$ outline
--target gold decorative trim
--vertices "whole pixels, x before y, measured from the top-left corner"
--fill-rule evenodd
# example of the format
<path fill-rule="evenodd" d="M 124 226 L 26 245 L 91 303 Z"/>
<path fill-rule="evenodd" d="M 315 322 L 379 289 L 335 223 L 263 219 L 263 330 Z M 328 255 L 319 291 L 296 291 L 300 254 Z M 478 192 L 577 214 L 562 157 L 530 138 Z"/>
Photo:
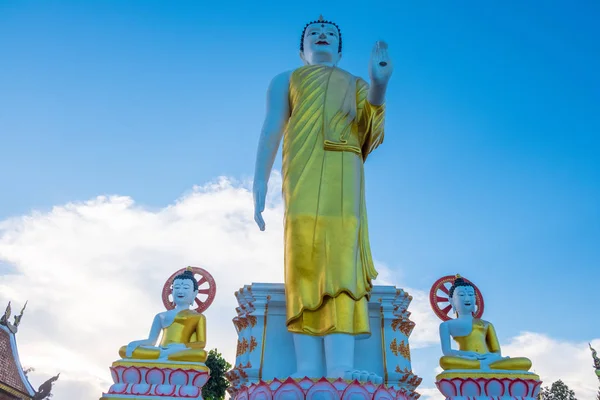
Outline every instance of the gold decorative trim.
<path fill-rule="evenodd" d="M 495 378 L 498 379 L 514 379 L 537 380 L 541 380 L 537 374 L 531 373 L 527 374 L 523 373 L 500 373 L 492 371 L 488 372 L 474 371 L 472 372 L 444 372 L 436 376 L 436 380 L 446 379 L 465 378 L 480 379 L 478 378 L 489 379 Z"/>
<path fill-rule="evenodd" d="M 238 366 L 238 367 L 240 370 L 245 369 L 252 368 L 252 366 L 249 360 L 246 364 L 247 365 L 243 365 L 241 362 Z"/>
<path fill-rule="evenodd" d="M 399 345 L 396 338 L 394 338 L 392 342 L 390 344 L 390 349 L 395 356 L 398 356 L 399 354 L 410 361 L 410 351 L 409 344 L 402 341 L 401 341 Z"/>
<path fill-rule="evenodd" d="M 384 384 L 387 384 L 388 380 L 387 362 L 387 358 L 386 354 L 387 352 L 385 346 L 385 320 L 383 310 L 383 306 L 380 306 L 381 334 L 381 340 L 382 350 L 383 360 L 384 380 Z"/>
<path fill-rule="evenodd" d="M 413 374 L 411 373 L 413 372 L 406 367 L 405 366 L 404 370 L 401 370 L 399 365 L 396 365 L 395 372 L 399 374 Z"/>
<path fill-rule="evenodd" d="M 245 338 L 243 338 L 241 342 L 239 340 L 238 343 L 239 348 L 238 346 L 239 355 L 245 354 L 248 349 L 249 345 L 247 339 Z"/>
<path fill-rule="evenodd" d="M 408 384 L 413 387 L 413 390 L 421 384 L 423 378 L 420 377 L 416 375 L 415 375 L 409 380 Z"/>
<path fill-rule="evenodd" d="M 249 345 L 250 352 L 254 351 L 257 346 L 257 341 L 255 337 L 251 335 L 250 346 Z"/>
<path fill-rule="evenodd" d="M 112 364 L 113 367 L 122 366 L 129 367 L 131 366 L 136 367 L 155 368 L 159 368 L 180 369 L 187 370 L 204 371 L 209 372 L 210 370 L 207 366 L 196 363 L 162 363 L 158 362 L 154 363 L 150 362 L 124 361 L 117 361 Z"/>
<path fill-rule="evenodd" d="M 422 378 L 416 375 L 411 371 L 406 368 L 403 370 L 400 369 L 399 365 L 397 365 L 395 371 L 397 373 L 401 374 L 403 375 L 399 378 L 399 382 L 405 384 L 410 387 L 415 388 L 419 386 L 422 381 Z"/>
<path fill-rule="evenodd" d="M 258 375 L 258 379 L 261 380 L 262 378 L 262 374 L 264 361 L 265 343 L 266 339 L 267 323 L 268 308 L 271 297 L 270 295 L 267 295 L 263 319 L 263 328 L 261 346 L 261 353 L 259 371 Z"/>
<path fill-rule="evenodd" d="M 398 356 L 397 340 L 394 338 L 392 342 L 390 344 L 390 349 L 395 356 Z"/>
<path fill-rule="evenodd" d="M 247 318 L 248 321 L 251 327 L 254 327 L 256 325 L 257 321 L 257 320 L 256 316 L 252 315 L 248 315 Z"/>
<path fill-rule="evenodd" d="M 409 337 L 412 332 L 415 326 L 414 322 L 404 318 L 397 318 L 392 321 L 391 326 L 394 332 L 399 330 L 399 331 L 408 337 Z"/>

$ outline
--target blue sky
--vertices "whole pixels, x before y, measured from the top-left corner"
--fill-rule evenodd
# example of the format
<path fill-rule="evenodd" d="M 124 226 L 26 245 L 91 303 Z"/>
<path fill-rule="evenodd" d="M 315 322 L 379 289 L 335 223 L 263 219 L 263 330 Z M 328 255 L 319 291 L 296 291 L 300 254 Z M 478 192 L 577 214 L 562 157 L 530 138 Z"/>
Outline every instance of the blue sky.
<path fill-rule="evenodd" d="M 600 4 L 592 1 L 515 4 L 504 2 L 390 2 L 367 6 L 365 2 L 215 2 L 114 1 L 0 2 L 0 220 L 103 194 L 127 195 L 149 208 L 165 207 L 194 186 L 223 175 L 245 180 L 253 174 L 255 150 L 264 114 L 265 92 L 270 79 L 279 72 L 299 66 L 298 47 L 302 26 L 322 14 L 340 25 L 345 45 L 341 67 L 366 78 L 370 48 L 377 39 L 387 40 L 396 68 L 388 91 L 386 141 L 367 162 L 367 196 L 373 252 L 377 260 L 399 270 L 406 284 L 426 291 L 438 277 L 459 272 L 476 282 L 484 292 L 488 318 L 496 322 L 501 337 L 513 336 L 524 330 L 536 330 L 564 340 L 585 341 L 599 335 L 600 321 L 593 317 L 600 274 L 600 37 Z"/>

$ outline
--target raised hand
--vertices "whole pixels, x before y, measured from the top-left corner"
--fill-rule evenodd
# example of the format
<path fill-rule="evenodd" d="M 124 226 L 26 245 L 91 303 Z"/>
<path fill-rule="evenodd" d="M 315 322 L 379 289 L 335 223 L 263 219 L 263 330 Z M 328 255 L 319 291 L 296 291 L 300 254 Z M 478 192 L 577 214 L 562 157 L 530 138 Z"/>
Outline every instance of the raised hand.
<path fill-rule="evenodd" d="M 371 57 L 369 67 L 369 73 L 372 84 L 380 86 L 387 84 L 393 72 L 393 64 L 388 54 L 388 47 L 387 42 L 377 41 L 374 46 L 371 53 Z"/>

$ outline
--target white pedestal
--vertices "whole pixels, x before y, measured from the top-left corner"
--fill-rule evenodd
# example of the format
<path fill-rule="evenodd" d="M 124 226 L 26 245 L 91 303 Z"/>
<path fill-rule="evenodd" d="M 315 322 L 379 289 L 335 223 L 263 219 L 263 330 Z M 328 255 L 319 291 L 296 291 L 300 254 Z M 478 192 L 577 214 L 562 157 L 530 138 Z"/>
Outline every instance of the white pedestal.
<path fill-rule="evenodd" d="M 238 333 L 237 355 L 234 369 L 228 375 L 231 382 L 230 394 L 234 397 L 239 390 L 262 382 L 285 381 L 295 372 L 296 362 L 292 334 L 287 331 L 284 286 L 280 284 L 253 283 L 245 286 L 235 294 L 239 304 L 237 311 L 238 315 L 233 321 Z M 393 387 L 411 397 L 416 395 L 413 391 L 423 380 L 411 372 L 409 340 L 414 324 L 409 318 L 410 314 L 407 310 L 412 298 L 401 289 L 391 286 L 374 286 L 369 305 L 371 337 L 356 341 L 356 369 L 369 371 L 384 377 L 384 387 Z"/>

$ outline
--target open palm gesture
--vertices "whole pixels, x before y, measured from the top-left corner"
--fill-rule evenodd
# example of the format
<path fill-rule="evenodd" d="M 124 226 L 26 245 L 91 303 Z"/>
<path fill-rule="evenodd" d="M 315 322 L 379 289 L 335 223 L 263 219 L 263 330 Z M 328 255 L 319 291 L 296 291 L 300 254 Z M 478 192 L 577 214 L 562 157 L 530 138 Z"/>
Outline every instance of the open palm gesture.
<path fill-rule="evenodd" d="M 372 52 L 369 67 L 369 73 L 372 84 L 381 85 L 387 85 L 393 71 L 393 65 L 388 53 L 388 46 L 386 42 L 380 41 L 375 43 Z"/>

